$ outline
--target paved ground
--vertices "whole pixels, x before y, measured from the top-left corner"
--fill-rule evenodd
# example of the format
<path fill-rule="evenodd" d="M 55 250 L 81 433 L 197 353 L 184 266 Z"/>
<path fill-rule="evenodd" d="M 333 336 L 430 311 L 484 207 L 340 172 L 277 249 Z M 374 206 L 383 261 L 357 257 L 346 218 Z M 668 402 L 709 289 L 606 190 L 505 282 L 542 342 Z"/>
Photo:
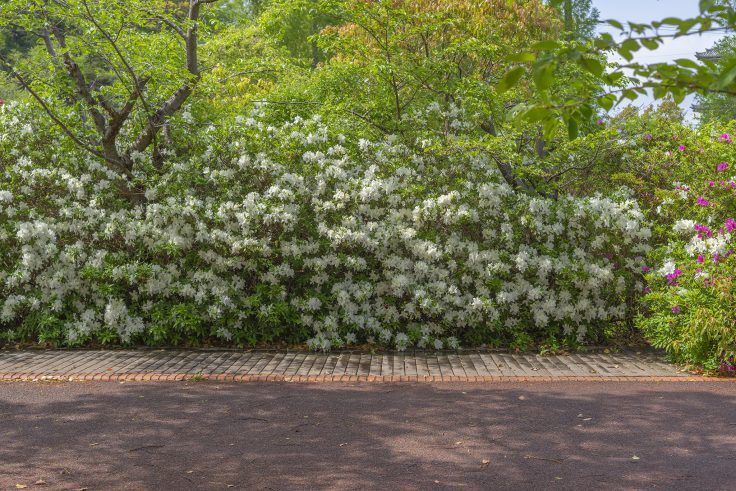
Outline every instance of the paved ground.
<path fill-rule="evenodd" d="M 571 382 L 479 384 L 310 384 L 264 383 L 238 384 L 207 381 L 165 383 L 0 383 L 0 489 L 16 489 L 16 484 L 33 489 L 143 490 L 292 489 L 384 490 L 479 489 L 489 490 L 594 489 L 730 490 L 736 482 L 736 384 L 702 382 Z"/>
<path fill-rule="evenodd" d="M 482 351 L 471 351 L 439 353 L 429 352 L 378 354 L 345 352 L 324 354 L 299 352 L 192 350 L 188 351 L 166 350 L 110 351 L 77 350 L 43 351 L 36 350 L 16 351 L 0 351 L 0 380 L 33 380 L 49 378 L 88 380 L 136 381 L 145 380 L 182 380 L 194 377 L 221 380 L 258 381 L 444 381 L 459 382 L 482 381 L 486 382 L 536 380 L 550 381 L 571 378 L 582 380 L 628 380 L 634 378 L 644 378 L 652 380 L 685 380 L 693 377 L 666 363 L 653 353 L 589 354 L 550 356 L 494 353 Z"/>

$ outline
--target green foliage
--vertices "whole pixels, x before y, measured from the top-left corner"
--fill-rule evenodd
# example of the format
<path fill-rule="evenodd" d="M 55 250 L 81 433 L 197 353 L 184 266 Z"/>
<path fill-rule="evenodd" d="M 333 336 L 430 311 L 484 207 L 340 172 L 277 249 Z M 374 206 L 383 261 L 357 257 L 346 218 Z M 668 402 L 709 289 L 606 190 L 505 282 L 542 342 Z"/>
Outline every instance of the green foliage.
<path fill-rule="evenodd" d="M 729 2 L 703 1 L 700 5 L 700 15 L 691 19 L 667 18 L 647 24 L 609 20 L 608 24 L 628 36 L 618 43 L 610 33 L 604 33 L 592 40 L 575 40 L 534 45 L 523 55 L 534 61 L 528 65 L 525 76 L 520 77 L 514 72 L 513 79 L 518 84 L 530 81 L 540 95 L 540 101 L 519 106 L 515 112 L 519 119 L 544 124 L 546 134 L 551 134 L 562 125 L 568 128 L 570 138 L 576 138 L 580 121 L 586 120 L 598 107 L 609 111 L 614 104 L 627 100 L 635 100 L 651 89 L 655 99 L 671 98 L 678 104 L 690 93 L 715 94 L 726 98 L 736 95 L 736 60 L 726 56 L 719 64 L 709 60 L 678 59 L 671 62 L 646 64 L 632 62 L 634 54 L 642 50 L 655 50 L 661 46 L 665 38 L 689 36 L 717 30 L 732 30 L 736 25 L 736 10 Z M 562 77 L 562 68 L 570 62 L 575 63 L 600 83 L 594 84 L 572 81 L 572 91 L 566 95 L 551 89 L 553 79 Z M 610 53 L 619 54 L 627 63 L 605 68 L 598 62 L 591 63 L 591 59 L 601 59 Z M 600 95 L 600 85 L 609 86 L 608 93 Z M 510 78 L 503 78 L 503 88 L 508 89 Z"/>
<path fill-rule="evenodd" d="M 676 360 L 714 370 L 725 360 L 736 353 L 736 288 L 736 262 L 734 257 L 736 228 L 736 201 L 733 196 L 736 185 L 731 157 L 728 162 L 714 160 L 710 170 L 691 175 L 689 180 L 675 184 L 674 189 L 659 192 L 663 199 L 660 211 L 663 223 L 669 221 L 669 227 L 662 227 L 659 233 L 670 239 L 652 254 L 652 270 L 647 276 L 649 286 L 644 301 L 645 312 L 639 319 L 639 324 L 653 344 L 668 351 Z M 711 146 L 731 148 L 732 144 L 726 134 L 712 138 Z"/>
<path fill-rule="evenodd" d="M 698 94 L 693 108 L 698 114 L 701 123 L 710 123 L 727 122 L 736 119 L 736 96 L 718 92 L 707 92 L 702 94 Z M 719 58 L 713 61 L 717 66 L 722 67 L 733 65 L 736 48 L 736 37 L 732 36 L 727 36 L 718 42 L 710 51 L 714 52 Z"/>

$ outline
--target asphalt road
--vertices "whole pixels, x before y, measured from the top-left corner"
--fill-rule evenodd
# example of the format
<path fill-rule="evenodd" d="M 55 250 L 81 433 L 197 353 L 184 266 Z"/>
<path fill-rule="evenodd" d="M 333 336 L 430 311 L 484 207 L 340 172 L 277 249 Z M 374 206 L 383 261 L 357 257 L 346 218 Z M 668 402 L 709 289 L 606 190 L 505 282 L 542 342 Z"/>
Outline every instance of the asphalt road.
<path fill-rule="evenodd" d="M 510 383 L 492 385 L 231 383 L 193 382 L 185 383 L 0 383 L 0 489 L 70 489 L 74 490 L 303 489 L 515 489 L 612 489 L 723 490 L 736 488 L 736 383 L 721 382 L 631 383 L 608 382 Z"/>

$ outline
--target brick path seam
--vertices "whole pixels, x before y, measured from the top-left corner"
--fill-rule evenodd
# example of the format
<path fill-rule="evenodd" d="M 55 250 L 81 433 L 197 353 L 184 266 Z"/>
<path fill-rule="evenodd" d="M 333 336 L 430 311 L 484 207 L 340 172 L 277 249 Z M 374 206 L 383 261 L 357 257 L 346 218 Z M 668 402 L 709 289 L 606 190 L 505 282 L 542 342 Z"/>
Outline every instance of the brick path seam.
<path fill-rule="evenodd" d="M 56 380 L 169 381 L 208 379 L 226 381 L 323 382 L 498 382 L 515 381 L 544 382 L 570 380 L 591 381 L 736 381 L 735 377 L 725 378 L 703 377 L 683 372 L 653 353 L 640 354 L 624 353 L 556 355 L 548 356 L 490 352 L 475 350 L 459 352 L 414 352 L 374 354 L 362 352 L 315 353 L 295 351 L 179 350 L 120 350 L 114 351 L 92 350 L 0 350 L 0 380 Z"/>

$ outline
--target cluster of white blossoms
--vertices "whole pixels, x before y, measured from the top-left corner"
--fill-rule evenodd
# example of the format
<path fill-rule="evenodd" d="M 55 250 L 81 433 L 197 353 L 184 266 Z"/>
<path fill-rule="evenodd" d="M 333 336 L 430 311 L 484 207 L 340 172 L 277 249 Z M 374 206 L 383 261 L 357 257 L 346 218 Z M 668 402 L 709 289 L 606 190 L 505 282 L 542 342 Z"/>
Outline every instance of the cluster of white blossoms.
<path fill-rule="evenodd" d="M 133 206 L 116 197 L 115 175 L 99 162 L 37 161 L 20 151 L 5 160 L 0 190 L 0 327 L 13 329 L 31 315 L 53 316 L 61 322 L 70 343 L 101 331 L 114 332 L 124 342 L 157 337 L 162 325 L 173 325 L 180 316 L 195 317 L 203 332 L 226 341 L 272 339 L 260 334 L 272 329 L 282 338 L 301 332 L 311 348 L 321 350 L 367 342 L 396 347 L 456 348 L 471 333 L 543 333 L 550 328 L 584 339 L 589 330 L 628 316 L 627 298 L 636 290 L 650 232 L 634 200 L 597 197 L 545 199 L 516 192 L 502 180 L 493 163 L 481 156 L 435 156 L 388 140 L 351 142 L 331 134 L 318 120 L 297 121 L 274 128 L 253 117 L 240 119 L 227 136 L 197 158 L 168 161 L 157 176 L 146 181 L 147 203 Z M 14 130 L 7 115 L 0 117 L 0 143 Z"/>

